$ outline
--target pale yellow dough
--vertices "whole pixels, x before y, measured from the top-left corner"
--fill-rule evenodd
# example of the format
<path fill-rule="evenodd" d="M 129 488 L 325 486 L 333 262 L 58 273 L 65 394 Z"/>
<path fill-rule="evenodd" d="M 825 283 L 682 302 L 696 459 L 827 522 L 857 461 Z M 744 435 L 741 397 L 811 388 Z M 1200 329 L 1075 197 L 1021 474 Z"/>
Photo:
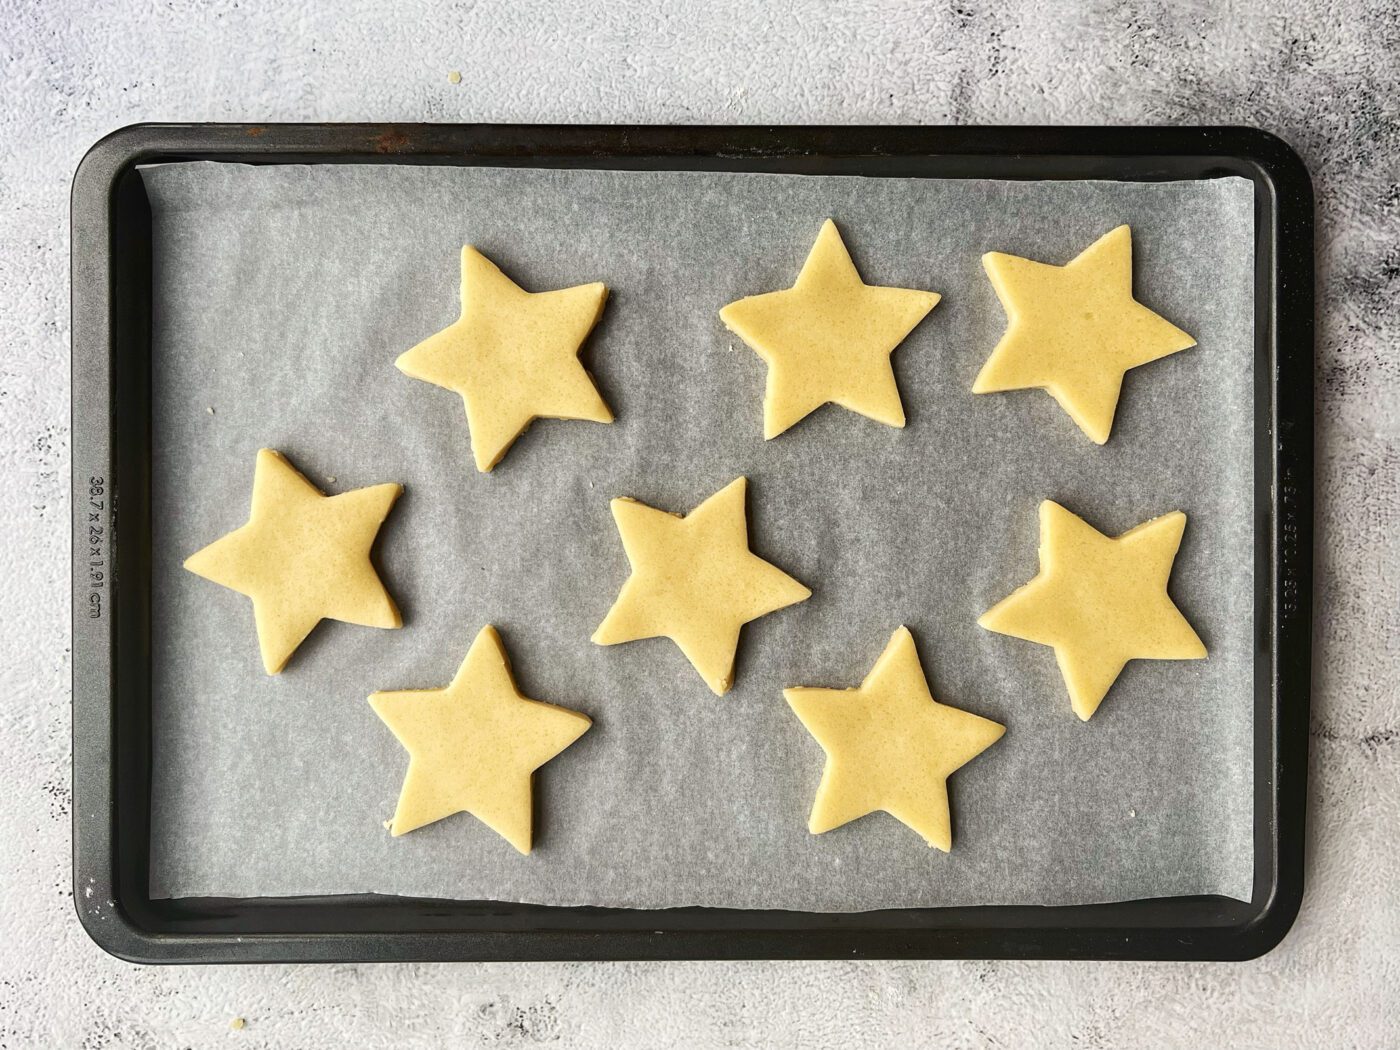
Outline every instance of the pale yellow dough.
<path fill-rule="evenodd" d="M 463 811 L 472 814 L 526 855 L 532 849 L 532 779 L 534 771 L 561 753 L 588 730 L 592 722 L 585 714 L 524 697 L 515 685 L 505 648 L 495 627 L 488 625 L 479 632 L 452 683 L 440 689 L 374 692 L 368 700 L 410 755 L 410 762 L 390 829 L 395 837 Z"/>
<path fill-rule="evenodd" d="M 525 292 L 473 247 L 466 246 L 461 254 L 461 315 L 459 320 L 400 355 L 395 365 L 407 375 L 458 392 L 464 399 L 474 459 L 479 471 L 489 472 L 519 436 L 537 417 L 612 422 L 613 416 L 578 357 L 580 348 L 602 313 L 608 290 L 601 282 L 539 293 Z"/>
<path fill-rule="evenodd" d="M 783 692 L 794 712 L 827 754 L 826 764 L 809 820 L 809 831 L 820 834 L 876 811 L 885 811 L 920 834 L 930 846 L 948 852 L 952 843 L 947 777 L 999 740 L 1005 731 L 1004 725 L 933 700 L 911 633 L 901 625 L 861 685 L 855 689 L 789 688 Z"/>
<path fill-rule="evenodd" d="M 294 651 L 322 618 L 366 626 L 400 628 L 402 617 L 371 564 L 370 552 L 378 531 L 403 488 L 397 484 L 382 484 L 326 497 L 275 450 L 262 449 L 257 456 L 249 522 L 186 559 L 184 568 L 251 598 L 263 664 L 268 674 L 280 673 Z"/>
<path fill-rule="evenodd" d="M 611 610 L 593 636 L 594 643 L 608 645 L 654 637 L 667 637 L 675 642 L 716 695 L 723 695 L 732 686 L 735 655 L 742 624 L 810 597 L 810 590 L 772 564 L 752 553 L 748 547 L 746 505 L 747 479 L 741 476 L 682 517 L 624 497 L 612 500 L 611 507 L 632 571 Z"/>
<path fill-rule="evenodd" d="M 1171 512 L 1139 525 L 1115 538 L 1106 536 L 1057 503 L 1047 500 L 1040 505 L 1040 574 L 984 614 L 977 622 L 986 629 L 1054 647 L 1075 715 L 1086 721 L 1093 715 L 1129 659 L 1185 660 L 1205 658 L 1207 649 L 1167 594 L 1168 581 L 1187 521 L 1182 512 Z"/>
<path fill-rule="evenodd" d="M 993 251 L 983 256 L 984 266 L 1008 317 L 1008 327 L 974 382 L 973 392 L 978 394 L 1038 387 L 1049 392 L 1085 434 L 1096 443 L 1104 444 L 1110 436 L 1125 371 L 1195 346 L 1195 339 L 1133 299 L 1131 230 L 1125 224 L 1103 236 L 1062 267 Z"/>
<path fill-rule="evenodd" d="M 941 299 L 933 292 L 867 285 L 862 280 L 833 221 L 826 220 L 793 288 L 748 297 L 729 304 L 720 311 L 721 320 L 762 358 L 768 367 L 764 412 L 764 437 L 771 440 L 826 403 L 834 403 L 892 427 L 904 427 L 905 415 L 890 360 L 891 353 Z"/>

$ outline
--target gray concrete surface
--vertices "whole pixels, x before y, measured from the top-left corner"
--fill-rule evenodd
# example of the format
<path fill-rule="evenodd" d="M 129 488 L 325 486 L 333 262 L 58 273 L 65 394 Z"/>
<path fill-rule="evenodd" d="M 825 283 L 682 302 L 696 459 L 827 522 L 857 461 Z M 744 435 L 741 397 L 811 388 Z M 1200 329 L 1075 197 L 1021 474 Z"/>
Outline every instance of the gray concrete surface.
<path fill-rule="evenodd" d="M 1400 1034 L 1400 893 L 1396 893 L 1400 807 L 1400 451 L 1400 332 L 1395 307 L 1400 281 L 1400 25 L 1394 0 L 1254 3 L 1093 3 L 1074 8 L 964 0 L 947 3 L 674 3 L 517 0 L 513 3 L 265 4 L 241 0 L 35 4 L 0 0 L 0 579 L 5 607 L 0 635 L 0 793 L 0 1045 L 8 1047 L 390 1047 L 499 1045 L 634 1046 L 1397 1046 Z M 921 963 L 447 966 L 142 969 L 111 960 L 90 943 L 74 917 L 69 885 L 67 196 L 72 169 L 88 145 L 111 128 L 144 119 L 852 122 L 1246 122 L 1279 132 L 1299 149 L 1316 177 L 1319 228 L 1317 652 L 1308 894 L 1293 935 L 1264 960 L 1240 965 Z"/>

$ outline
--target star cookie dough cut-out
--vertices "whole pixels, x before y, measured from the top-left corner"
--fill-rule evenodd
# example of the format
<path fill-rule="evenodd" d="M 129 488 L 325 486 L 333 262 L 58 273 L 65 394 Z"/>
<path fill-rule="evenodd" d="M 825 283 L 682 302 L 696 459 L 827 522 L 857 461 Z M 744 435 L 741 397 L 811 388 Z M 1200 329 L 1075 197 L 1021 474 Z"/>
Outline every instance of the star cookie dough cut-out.
<path fill-rule="evenodd" d="M 378 530 L 403 489 L 399 484 L 381 484 L 326 497 L 278 452 L 262 448 L 257 455 L 249 522 L 187 558 L 184 568 L 251 598 L 262 659 L 267 674 L 278 674 L 301 643 L 323 618 L 379 628 L 400 628 L 401 616 L 369 558 Z"/>
<path fill-rule="evenodd" d="M 890 359 L 893 351 L 941 299 L 938 293 L 864 284 L 833 221 L 827 219 L 792 288 L 739 299 L 720 310 L 720 319 L 762 358 L 768 367 L 764 408 L 764 437 L 774 438 L 823 405 L 831 402 L 895 428 L 905 426 L 905 415 Z"/>
<path fill-rule="evenodd" d="M 461 254 L 461 315 L 459 320 L 400 355 L 395 366 L 409 376 L 452 390 L 464 397 L 474 461 L 480 472 L 490 472 L 534 419 L 548 418 L 613 422 L 613 416 L 578 357 L 581 346 L 601 316 L 608 291 L 603 283 L 592 283 L 559 290 L 531 293 L 519 287 L 477 249 L 466 245 Z"/>
<path fill-rule="evenodd" d="M 933 700 L 911 633 L 901 625 L 861 685 L 855 689 L 789 688 L 783 692 L 794 712 L 828 756 L 809 820 L 809 831 L 818 835 L 876 811 L 885 811 L 921 835 L 929 845 L 948 853 L 952 843 L 947 777 L 1003 737 L 1004 725 Z"/>
<path fill-rule="evenodd" d="M 746 504 L 747 479 L 741 476 L 682 517 L 628 498 L 612 499 L 611 508 L 632 572 L 592 640 L 601 646 L 664 636 L 674 641 L 716 695 L 724 695 L 733 684 L 733 668 L 741 628 L 745 623 L 811 597 L 810 589 L 748 549 Z"/>
<path fill-rule="evenodd" d="M 444 688 L 377 692 L 368 697 L 373 709 L 409 753 L 410 761 L 389 831 L 396 837 L 463 811 L 474 815 L 524 855 L 532 849 L 532 781 L 534 772 L 570 746 L 591 727 L 591 719 L 582 713 L 524 697 L 514 682 L 507 653 L 495 627 L 488 625 L 480 631 L 452 682 Z"/>
<path fill-rule="evenodd" d="M 1030 388 L 1046 389 L 1092 441 L 1102 446 L 1110 436 L 1125 372 L 1196 345 L 1193 338 L 1133 298 L 1131 230 L 1124 224 L 1104 235 L 1066 265 L 1053 265 L 998 252 L 984 254 L 983 265 L 1008 317 L 1008 327 L 974 382 L 973 392 L 979 394 Z"/>
<path fill-rule="evenodd" d="M 1040 504 L 1040 574 L 984 614 L 977 623 L 989 630 L 1053 647 L 1076 715 L 1085 722 L 1093 715 L 1129 659 L 1185 660 L 1207 656 L 1203 643 L 1167 594 L 1168 581 L 1186 524 L 1185 513 L 1171 512 L 1141 524 L 1115 538 L 1107 536 L 1055 502 L 1047 500 Z"/>

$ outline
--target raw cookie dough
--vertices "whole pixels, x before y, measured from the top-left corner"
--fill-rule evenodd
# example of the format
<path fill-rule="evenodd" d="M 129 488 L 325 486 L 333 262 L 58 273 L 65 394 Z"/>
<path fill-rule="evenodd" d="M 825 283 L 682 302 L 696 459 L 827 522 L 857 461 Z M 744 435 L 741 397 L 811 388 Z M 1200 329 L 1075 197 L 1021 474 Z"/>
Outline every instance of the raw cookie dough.
<path fill-rule="evenodd" d="M 1095 712 L 1128 659 L 1197 660 L 1206 656 L 1205 646 L 1167 594 L 1168 581 L 1187 521 L 1183 512 L 1172 512 L 1143 523 L 1115 538 L 1106 536 L 1057 503 L 1047 500 L 1040 504 L 1040 573 L 986 613 L 977 621 L 983 628 L 1053 647 L 1076 715 L 1086 722 Z"/>
<path fill-rule="evenodd" d="M 760 355 L 768 367 L 764 409 L 764 437 L 774 438 L 823 405 L 832 402 L 893 427 L 904 427 L 905 417 L 890 359 L 891 353 L 941 299 L 937 293 L 864 284 L 833 221 L 826 220 L 793 288 L 742 298 L 719 311 L 724 324 Z"/>
<path fill-rule="evenodd" d="M 186 559 L 184 568 L 252 598 L 263 665 L 269 675 L 279 673 L 299 645 L 323 617 L 376 628 L 400 628 L 401 615 L 381 582 L 368 556 L 378 531 L 403 488 L 397 484 L 382 484 L 326 497 L 275 450 L 262 449 L 257 456 L 249 522 Z"/>
<path fill-rule="evenodd" d="M 1092 441 L 1103 445 L 1109 438 L 1125 371 L 1196 345 L 1192 337 L 1133 299 L 1131 229 L 1125 224 L 1104 235 L 1066 265 L 1056 266 L 998 252 L 984 254 L 983 264 L 1008 317 L 1008 327 L 974 382 L 974 394 L 1030 388 L 1046 389 Z"/>
<path fill-rule="evenodd" d="M 855 689 L 789 688 L 783 694 L 798 717 L 828 756 L 809 821 L 809 830 L 817 835 L 879 810 L 888 813 L 920 834 L 928 844 L 947 853 L 952 847 L 947 777 L 1001 738 L 1006 728 L 993 721 L 933 700 L 910 631 L 901 625 L 861 685 Z"/>
<path fill-rule="evenodd" d="M 809 589 L 748 549 L 746 501 L 747 478 L 741 476 L 682 517 L 627 498 L 613 499 L 611 507 L 632 571 L 606 617 L 593 636 L 594 643 L 608 645 L 654 637 L 668 637 L 675 642 L 716 695 L 724 695 L 732 685 L 734 661 L 742 624 L 810 597 Z"/>
<path fill-rule="evenodd" d="M 520 435 L 537 417 L 613 422 L 613 415 L 577 356 L 582 344 L 601 316 L 608 289 L 601 282 L 534 294 L 521 289 L 474 247 L 465 246 L 461 258 L 461 315 L 459 320 L 400 355 L 395 364 L 404 374 L 458 392 L 464 399 L 474 459 L 479 472 L 490 472 Z"/>
<path fill-rule="evenodd" d="M 532 848 L 532 773 L 563 751 L 588 730 L 592 722 L 585 714 L 524 697 L 515 685 L 504 646 L 495 628 L 489 625 L 480 631 L 451 684 L 439 689 L 376 692 L 369 697 L 371 706 L 409 753 L 410 761 L 390 830 L 395 837 L 460 812 L 471 813 L 526 855 Z"/>

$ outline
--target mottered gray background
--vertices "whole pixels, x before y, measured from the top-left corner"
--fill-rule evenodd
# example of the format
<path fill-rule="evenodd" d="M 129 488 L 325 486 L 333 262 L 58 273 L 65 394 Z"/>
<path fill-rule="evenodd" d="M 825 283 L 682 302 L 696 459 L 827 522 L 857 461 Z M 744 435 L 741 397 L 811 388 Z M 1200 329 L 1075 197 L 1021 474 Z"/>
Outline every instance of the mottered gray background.
<path fill-rule="evenodd" d="M 1400 1039 L 1400 900 L 1394 891 L 1400 858 L 1400 529 L 1400 328 L 1394 308 L 1400 278 L 1400 23 L 1393 0 L 1041 5 L 985 2 L 592 4 L 577 0 L 434 4 L 77 3 L 0 3 L 0 572 L 6 609 L 0 627 L 0 792 L 0 1047 L 118 1047 L 513 1046 L 552 1042 L 562 1046 L 1075 1045 L 1390 1046 Z M 1308 890 L 1295 931 L 1272 955 L 1247 964 L 1110 964 L 990 962 L 748 963 L 136 968 L 104 956 L 77 925 L 70 890 L 67 201 L 72 170 L 88 145 L 113 127 L 145 119 L 725 122 L 1251 123 L 1284 135 L 1315 175 L 1319 229 L 1317 616 Z"/>

